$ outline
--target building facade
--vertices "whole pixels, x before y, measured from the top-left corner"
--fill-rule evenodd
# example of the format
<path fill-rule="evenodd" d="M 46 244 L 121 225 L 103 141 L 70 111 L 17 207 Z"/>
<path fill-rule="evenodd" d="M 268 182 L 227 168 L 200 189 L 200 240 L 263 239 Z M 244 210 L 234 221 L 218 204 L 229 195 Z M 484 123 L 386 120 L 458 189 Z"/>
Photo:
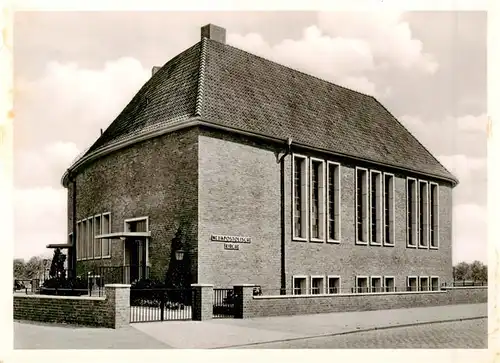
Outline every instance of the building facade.
<path fill-rule="evenodd" d="M 63 184 L 68 188 L 68 228 L 71 260 L 78 270 L 98 266 L 131 266 L 127 273 L 128 282 L 148 276 L 163 280 L 176 252 L 171 242 L 181 229 L 184 239 L 183 250 L 190 283 L 210 283 L 217 287 L 229 287 L 239 283 L 257 284 L 271 293 L 286 289 L 287 293 L 325 293 L 432 289 L 452 280 L 452 190 L 458 181 L 375 99 L 293 70 L 226 45 L 224 29 L 209 24 L 202 29 L 202 40 L 160 68 L 155 68 L 153 76 L 91 148 L 63 175 Z"/>

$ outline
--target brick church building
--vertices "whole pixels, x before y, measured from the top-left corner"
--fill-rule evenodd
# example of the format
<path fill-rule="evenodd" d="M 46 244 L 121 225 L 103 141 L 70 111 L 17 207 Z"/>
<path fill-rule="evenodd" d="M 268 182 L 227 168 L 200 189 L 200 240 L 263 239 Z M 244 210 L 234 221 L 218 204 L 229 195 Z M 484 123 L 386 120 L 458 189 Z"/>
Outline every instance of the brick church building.
<path fill-rule="evenodd" d="M 201 28 L 201 40 L 160 67 L 154 67 L 152 76 L 99 138 L 65 173 L 62 181 L 68 192 L 68 250 L 70 267 L 78 269 L 91 266 L 128 266 L 126 282 L 144 277 L 163 278 L 176 252 L 184 253 L 190 283 L 209 283 L 217 287 L 230 287 L 238 283 L 252 283 L 270 291 L 286 288 L 290 293 L 330 293 L 354 291 L 386 291 L 409 287 L 413 290 L 433 289 L 452 280 L 452 190 L 459 181 L 376 99 L 259 57 L 226 44 L 225 29 L 212 25 Z M 172 247 L 175 235 L 183 235 L 181 248 Z"/>

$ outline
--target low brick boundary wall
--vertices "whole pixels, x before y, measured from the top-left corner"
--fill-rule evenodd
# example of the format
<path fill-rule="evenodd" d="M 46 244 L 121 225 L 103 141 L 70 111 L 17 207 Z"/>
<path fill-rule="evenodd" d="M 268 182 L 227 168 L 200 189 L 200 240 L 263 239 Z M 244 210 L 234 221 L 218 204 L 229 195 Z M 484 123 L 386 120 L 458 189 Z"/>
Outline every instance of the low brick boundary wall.
<path fill-rule="evenodd" d="M 412 292 L 377 293 L 321 295 L 269 296 L 253 296 L 253 288 L 248 285 L 235 287 L 238 290 L 235 317 L 241 318 L 310 314 L 323 313 L 364 311 L 434 306 L 474 303 L 487 303 L 487 287 L 463 287 L 447 288 L 440 291 Z"/>
<path fill-rule="evenodd" d="M 23 320 L 53 323 L 62 323 L 100 327 L 117 328 L 128 326 L 130 321 L 130 285 L 122 285 L 114 284 L 105 286 L 105 297 L 80 297 L 41 295 L 28 295 L 14 294 L 14 303 L 13 310 L 14 320 Z"/>

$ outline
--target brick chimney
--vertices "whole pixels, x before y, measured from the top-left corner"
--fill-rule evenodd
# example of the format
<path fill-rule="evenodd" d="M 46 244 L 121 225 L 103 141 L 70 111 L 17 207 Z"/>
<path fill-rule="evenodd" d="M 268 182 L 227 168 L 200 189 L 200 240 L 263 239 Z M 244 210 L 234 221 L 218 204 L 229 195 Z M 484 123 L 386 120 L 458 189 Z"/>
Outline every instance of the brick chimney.
<path fill-rule="evenodd" d="M 217 41 L 224 44 L 226 43 L 226 29 L 212 24 L 207 24 L 201 28 L 201 38 L 208 38 L 208 39 Z"/>

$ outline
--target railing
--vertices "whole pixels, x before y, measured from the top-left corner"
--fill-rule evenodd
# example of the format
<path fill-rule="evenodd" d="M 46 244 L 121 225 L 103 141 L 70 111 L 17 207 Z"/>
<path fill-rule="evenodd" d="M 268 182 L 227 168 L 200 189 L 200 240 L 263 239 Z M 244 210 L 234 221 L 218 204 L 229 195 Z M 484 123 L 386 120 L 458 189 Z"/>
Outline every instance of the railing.
<path fill-rule="evenodd" d="M 96 273 L 99 277 L 100 283 L 103 287 L 105 284 L 116 283 L 123 283 L 130 284 L 138 280 L 148 279 L 150 275 L 150 267 L 141 265 L 128 265 L 124 266 L 101 266 L 95 269 Z"/>
<path fill-rule="evenodd" d="M 463 287 L 482 286 L 488 286 L 488 282 L 486 281 L 480 281 L 462 280 L 456 280 L 451 283 L 450 286 L 455 287 Z M 447 286 L 446 284 L 443 286 Z"/>
<path fill-rule="evenodd" d="M 193 290 L 190 288 L 179 289 L 165 288 L 137 289 L 132 288 L 130 292 L 130 323 L 144 322 L 174 320 L 192 320 L 192 298 Z"/>
<path fill-rule="evenodd" d="M 235 301 L 235 297 L 233 288 L 214 288 L 213 318 L 233 318 L 234 316 Z"/>

